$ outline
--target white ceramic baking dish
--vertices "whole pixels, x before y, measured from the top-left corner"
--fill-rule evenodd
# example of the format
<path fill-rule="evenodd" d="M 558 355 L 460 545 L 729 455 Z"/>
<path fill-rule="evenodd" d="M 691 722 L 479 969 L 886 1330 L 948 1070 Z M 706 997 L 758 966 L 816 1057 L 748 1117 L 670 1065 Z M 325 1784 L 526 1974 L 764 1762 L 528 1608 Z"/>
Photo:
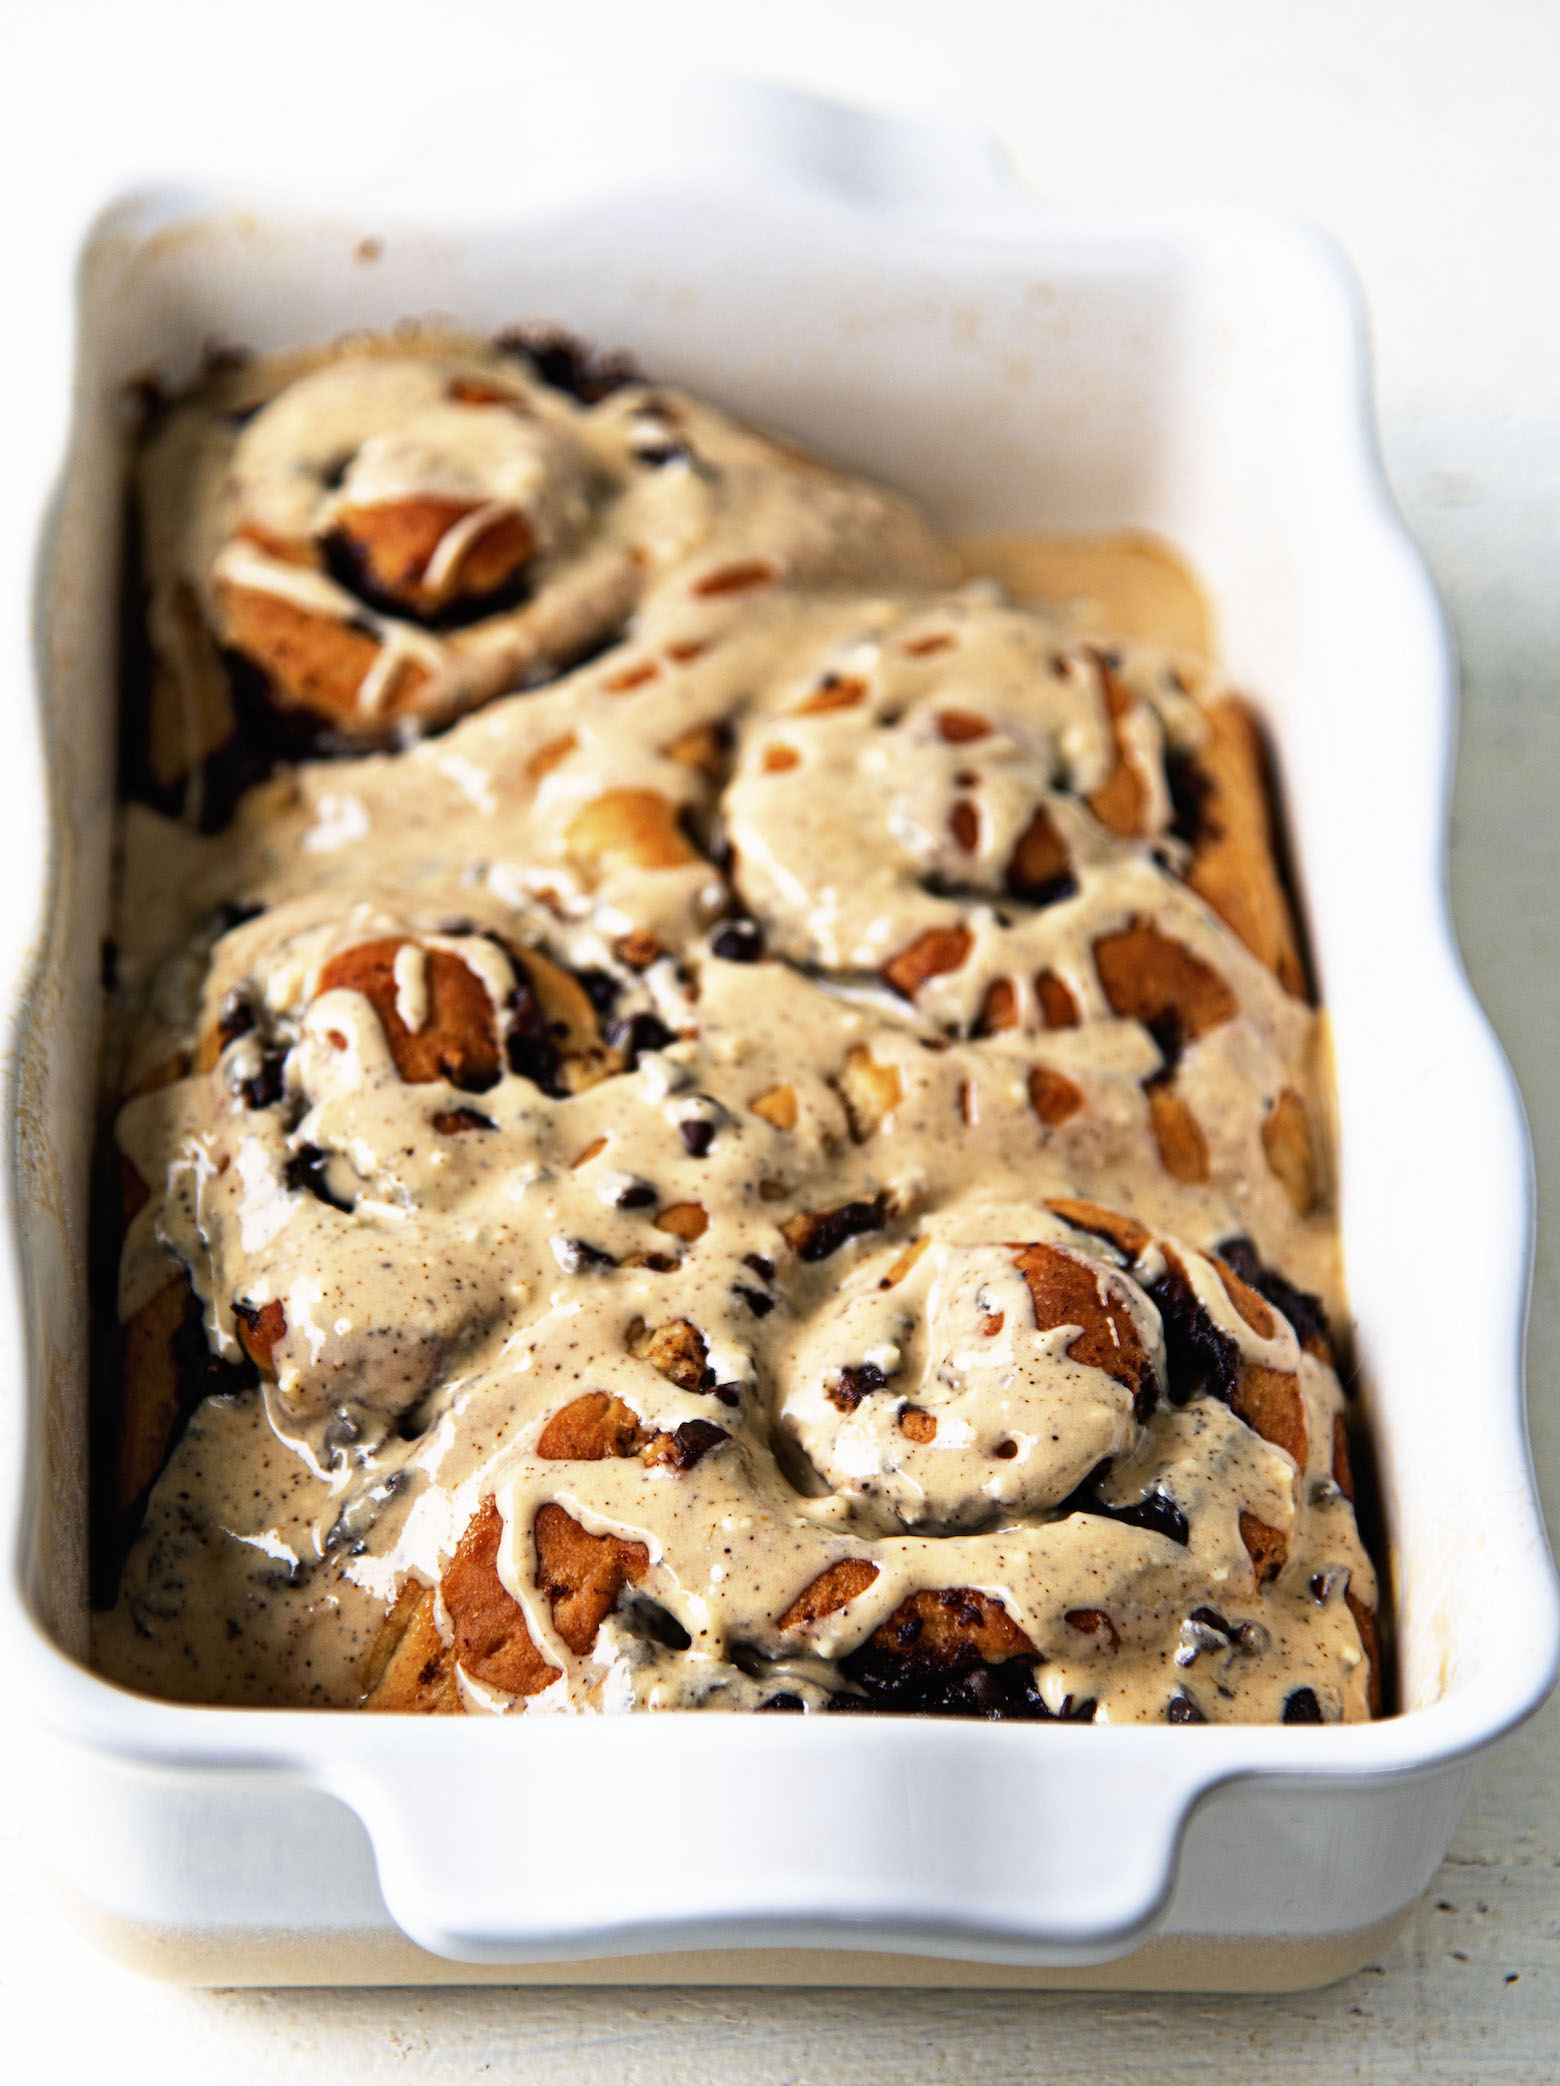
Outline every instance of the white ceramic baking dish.
<path fill-rule="evenodd" d="M 497 115 L 430 135 L 372 191 L 306 207 L 157 192 L 111 206 L 88 236 L 80 268 L 73 432 L 39 565 L 39 688 L 53 844 L 32 899 L 44 929 L 17 995 L 8 1083 L 11 1270 L 0 1447 L 8 1690 L 36 1714 L 37 1809 L 55 1873 L 109 1945 L 150 1969 L 207 1982 L 441 1978 L 1119 1983 L 1271 1988 L 1317 1981 L 1364 1961 L 1431 1878 L 1455 1827 L 1473 1757 L 1540 1702 L 1556 1668 L 1557 1600 L 1525 1443 L 1521 1370 L 1530 1224 L 1527 1142 L 1511 1079 L 1457 965 L 1440 884 L 1454 679 L 1432 588 L 1387 498 L 1374 452 L 1362 317 L 1347 270 L 1324 240 L 1291 224 L 1222 209 L 1063 217 L 1010 187 L 980 140 L 743 86 L 596 84 L 529 100 L 523 168 Z M 952 529 L 1147 527 L 1187 551 L 1219 607 L 1225 660 L 1270 718 L 1337 1056 L 1344 1226 L 1362 1380 L 1380 1457 L 1402 1712 L 1370 1727 L 1088 1729 L 925 1720 L 690 1717 L 429 1720 L 181 1708 L 116 1691 L 84 1667 L 84 1235 L 99 952 L 109 873 L 122 383 L 140 371 L 185 369 L 211 339 L 269 348 L 437 310 L 476 328 L 550 318 L 914 492 Z"/>

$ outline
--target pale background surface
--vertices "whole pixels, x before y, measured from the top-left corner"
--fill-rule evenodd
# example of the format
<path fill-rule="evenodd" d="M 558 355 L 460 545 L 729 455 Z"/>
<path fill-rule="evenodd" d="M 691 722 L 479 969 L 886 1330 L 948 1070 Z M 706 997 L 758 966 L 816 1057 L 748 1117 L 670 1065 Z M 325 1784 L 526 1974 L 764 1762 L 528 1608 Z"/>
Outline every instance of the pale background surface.
<path fill-rule="evenodd" d="M 1560 1076 L 1548 1045 L 1560 1030 L 1560 814 L 1560 122 L 1560 7 L 1535 0 L 1326 0 L 1258 10 L 1234 0 L 791 0 L 783 7 L 735 0 L 560 2 L 270 0 L 265 7 L 0 0 L 0 247 L 15 294 L 4 329 L 17 365 L 4 392 L 7 451 L 53 436 L 29 425 L 26 355 L 57 328 L 70 243 L 98 200 L 140 173 L 338 175 L 388 154 L 427 106 L 481 91 L 523 123 L 537 63 L 597 58 L 742 69 L 887 109 L 972 116 L 997 130 L 1027 181 L 1060 204 L 1216 197 L 1270 202 L 1315 216 L 1344 240 L 1364 277 L 1374 315 L 1385 450 L 1394 485 L 1446 600 L 1464 660 L 1465 706 L 1452 857 L 1453 900 L 1469 967 L 1523 1083 L 1537 1147 L 1543 1211 L 1531 1351 L 1534 1440 L 1552 1519 L 1560 1512 Z M 1003 2082 L 1037 2078 L 1341 2080 L 1552 2080 L 1560 2069 L 1560 1711 L 1551 1708 L 1484 1769 L 1449 1863 L 1406 1935 L 1376 1965 L 1328 1992 L 1278 2001 L 998 1994 L 473 1991 L 191 1994 L 145 1984 L 93 1957 L 48 1907 L 22 1834 L 27 1792 L 6 1775 L 8 1737 L 0 1724 L 0 2046 L 9 2078 L 292 2085 L 329 2079 L 741 2082 Z M 24 553 L 27 513 L 0 524 L 9 570 Z M 1427 1235 L 1425 1250 L 1455 1256 L 1455 1236 Z"/>

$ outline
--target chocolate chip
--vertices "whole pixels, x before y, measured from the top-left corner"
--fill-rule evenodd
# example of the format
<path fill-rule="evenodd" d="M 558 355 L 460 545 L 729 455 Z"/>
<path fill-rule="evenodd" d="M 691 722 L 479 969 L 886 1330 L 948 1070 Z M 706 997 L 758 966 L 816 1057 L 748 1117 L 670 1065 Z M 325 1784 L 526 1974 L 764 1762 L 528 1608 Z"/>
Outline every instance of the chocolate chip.
<path fill-rule="evenodd" d="M 171 1346 L 182 1418 L 207 1396 L 235 1393 L 258 1385 L 259 1371 L 247 1355 L 237 1362 L 226 1361 L 209 1348 L 203 1308 L 193 1289 L 183 1318 L 172 1337 Z"/>
<path fill-rule="evenodd" d="M 252 1031 L 256 1025 L 255 1011 L 246 997 L 236 989 L 226 996 L 218 1018 L 217 1030 L 220 1045 L 224 1048 L 234 1040 Z"/>
<path fill-rule="evenodd" d="M 1183 1547 L 1189 1544 L 1189 1525 L 1185 1514 L 1173 1500 L 1161 1492 L 1150 1492 L 1142 1501 L 1128 1506 L 1105 1509 L 1111 1518 L 1125 1525 L 1135 1526 L 1163 1536 Z"/>
<path fill-rule="evenodd" d="M 794 1246 L 799 1258 L 807 1262 L 816 1262 L 830 1257 L 852 1237 L 882 1229 L 887 1222 L 887 1197 L 881 1194 L 869 1201 L 854 1201 L 830 1210 L 810 1214 L 798 1234 L 799 1242 Z"/>
<path fill-rule="evenodd" d="M 629 1069 L 636 1067 L 641 1053 L 662 1050 L 675 1041 L 675 1034 L 654 1014 L 642 1012 L 614 1024 L 606 1033 L 605 1040 L 609 1048 L 622 1053 Z"/>
<path fill-rule="evenodd" d="M 437 1112 L 432 1119 L 433 1127 L 438 1134 L 448 1135 L 461 1134 L 472 1131 L 490 1131 L 498 1127 L 491 1119 L 472 1109 L 463 1107 L 457 1109 Z"/>
<path fill-rule="evenodd" d="M 636 460 L 652 468 L 661 468 L 676 462 L 693 462 L 693 453 L 687 443 L 674 436 L 650 436 L 635 438 L 631 445 Z"/>
<path fill-rule="evenodd" d="M 1184 1693 L 1178 1693 L 1169 1700 L 1166 1710 L 1166 1720 L 1173 1724 L 1206 1724 L 1207 1718 L 1194 1701 Z"/>
<path fill-rule="evenodd" d="M 1190 1667 L 1205 1653 L 1223 1653 L 1229 1650 L 1228 1630 L 1217 1623 L 1209 1623 L 1198 1618 L 1215 1612 L 1210 1610 L 1197 1611 L 1182 1624 L 1174 1657 L 1177 1667 Z"/>
<path fill-rule="evenodd" d="M 720 1402 L 729 1407 L 739 1407 L 742 1395 L 736 1386 L 728 1384 L 716 1384 L 711 1387 L 712 1395 Z"/>
<path fill-rule="evenodd" d="M 551 1098 L 564 1098 L 567 1090 L 562 1081 L 562 1059 L 530 976 L 522 960 L 512 951 L 508 951 L 515 976 L 515 985 L 509 1000 L 506 1056 L 511 1073 L 527 1079 Z"/>
<path fill-rule="evenodd" d="M 687 1630 L 667 1608 L 646 1596 L 638 1595 L 623 1604 L 621 1611 L 624 1621 L 635 1634 L 677 1652 L 688 1650 L 692 1640 Z"/>
<path fill-rule="evenodd" d="M 729 878 L 733 871 L 735 863 L 735 851 L 726 833 L 717 827 L 710 836 L 707 850 L 710 860 L 722 875 Z"/>
<path fill-rule="evenodd" d="M 322 746 L 320 722 L 303 712 L 287 712 L 272 704 L 270 684 L 262 670 L 229 648 L 219 648 L 219 658 L 232 698 L 238 728 L 206 760 L 201 789 L 198 828 L 213 833 L 226 824 L 242 795 L 270 772 L 279 760 L 307 757 Z M 227 932 L 264 908 L 236 905 L 225 910 L 230 917 L 216 922 L 219 934 Z"/>
<path fill-rule="evenodd" d="M 844 1413 L 853 1412 L 869 1394 L 886 1387 L 887 1379 L 883 1371 L 872 1362 L 843 1368 L 835 1379 L 826 1387 L 825 1394 L 829 1402 Z"/>
<path fill-rule="evenodd" d="M 774 1273 L 774 1263 L 765 1256 L 755 1253 L 747 1253 L 742 1256 L 744 1265 L 766 1282 L 772 1280 Z"/>
<path fill-rule="evenodd" d="M 629 430 L 629 446 L 636 460 L 652 468 L 662 468 L 683 461 L 698 469 L 699 461 L 688 443 L 679 432 L 674 409 L 660 400 L 649 400 L 637 410 Z"/>
<path fill-rule="evenodd" d="M 761 959 L 764 952 L 763 934 L 757 923 L 749 919 L 741 918 L 725 922 L 712 934 L 710 946 L 714 955 L 724 961 L 735 963 L 752 963 Z"/>
<path fill-rule="evenodd" d="M 286 1053 L 279 1050 L 262 1051 L 258 1070 L 253 1076 L 240 1082 L 238 1090 L 245 1106 L 253 1111 L 275 1106 L 284 1096 Z"/>
<path fill-rule="evenodd" d="M 1170 1264 L 1161 1278 L 1150 1287 L 1150 1294 L 1160 1312 L 1165 1336 L 1169 1380 L 1167 1388 L 1171 1404 L 1182 1405 L 1202 1390 L 1228 1403 L 1235 1390 L 1241 1353 L 1235 1341 L 1218 1329 L 1178 1267 Z"/>
<path fill-rule="evenodd" d="M 681 1121 L 678 1125 L 679 1133 L 686 1150 L 691 1157 L 700 1158 L 706 1156 L 713 1142 L 716 1125 L 704 1119 L 692 1118 Z"/>
<path fill-rule="evenodd" d="M 1185 1036 L 1179 1017 L 1172 1011 L 1167 1010 L 1147 1018 L 1143 1024 L 1149 1032 L 1161 1054 L 1161 1076 L 1167 1078 L 1174 1073 L 1184 1052 Z"/>
<path fill-rule="evenodd" d="M 656 1203 L 659 1193 L 652 1184 L 639 1180 L 632 1180 L 625 1183 L 613 1193 L 612 1202 L 617 1208 L 630 1209 L 646 1207 Z"/>
<path fill-rule="evenodd" d="M 1326 1353 L 1331 1353 L 1330 1329 L 1322 1299 L 1289 1283 L 1280 1273 L 1262 1264 L 1252 1239 L 1242 1235 L 1223 1240 L 1214 1250 L 1240 1278 L 1272 1304 L 1288 1321 L 1304 1346 Z"/>
<path fill-rule="evenodd" d="M 417 1441 L 424 1438 L 448 1408 L 447 1386 L 436 1383 L 404 1409 L 395 1422 L 395 1432 L 399 1438 L 406 1441 Z"/>
<path fill-rule="evenodd" d="M 565 1274 L 577 1274 L 593 1270 L 615 1267 L 617 1263 L 611 1254 L 581 1239 L 555 1235 L 549 1242 L 557 1263 Z"/>
<path fill-rule="evenodd" d="M 353 1201 L 344 1199 L 332 1188 L 329 1178 L 329 1169 L 334 1156 L 312 1145 L 305 1144 L 289 1157 L 284 1168 L 285 1185 L 292 1191 L 309 1193 L 322 1203 L 345 1213 L 350 1213 L 354 1206 Z"/>
<path fill-rule="evenodd" d="M 1310 1687 L 1294 1690 L 1285 1700 L 1281 1720 L 1286 1724 L 1321 1724 L 1324 1720 L 1316 1695 Z"/>
<path fill-rule="evenodd" d="M 1212 785 L 1207 773 L 1191 753 L 1167 751 L 1165 759 L 1165 775 L 1172 807 L 1171 834 L 1188 844 L 1195 844 L 1201 835 Z"/>
<path fill-rule="evenodd" d="M 585 993 L 598 1017 L 604 1017 L 610 1013 L 620 994 L 620 985 L 607 972 L 598 968 L 583 968 L 573 974 Z"/>
<path fill-rule="evenodd" d="M 1035 1658 L 1019 1656 L 996 1662 L 981 1661 L 970 1646 L 962 1646 L 947 1664 L 914 1654 L 920 1631 L 915 1630 L 902 1650 L 885 1646 L 870 1639 L 840 1661 L 841 1674 L 863 1692 L 859 1698 L 836 1694 L 830 1708 L 938 1715 L 978 1716 L 993 1720 L 1092 1722 L 1097 1706 L 1096 1698 L 1065 1698 L 1059 1710 L 1052 1711 L 1039 1692 Z"/>
<path fill-rule="evenodd" d="M 1107 1459 L 1095 1467 L 1081 1487 L 1055 1510 L 1060 1518 L 1075 1513 L 1097 1515 L 1123 1525 L 1138 1527 L 1165 1537 L 1183 1547 L 1189 1544 L 1189 1524 L 1183 1511 L 1167 1494 L 1153 1490 L 1140 1501 L 1127 1505 L 1112 1505 L 1099 1498 L 1097 1487 L 1109 1472 L 1110 1464 Z"/>
<path fill-rule="evenodd" d="M 1074 874 L 1067 872 L 1037 883 L 1025 885 L 1010 874 L 1007 881 L 1007 887 L 1012 895 L 1037 908 L 1047 907 L 1076 895 L 1079 887 Z"/>
<path fill-rule="evenodd" d="M 744 1285 L 734 1285 L 734 1294 L 743 1300 L 756 1317 L 763 1318 L 775 1309 L 775 1299 L 762 1292 Z"/>
<path fill-rule="evenodd" d="M 566 393 L 583 404 L 594 405 L 625 385 L 639 381 L 642 375 L 632 357 L 623 351 L 603 351 L 558 328 L 505 330 L 493 342 L 498 352 L 522 358 L 541 382 Z"/>
<path fill-rule="evenodd" d="M 731 1438 L 725 1430 L 708 1421 L 693 1419 L 680 1424 L 672 1434 L 666 1461 L 679 1471 L 690 1471 L 705 1455 Z"/>
<path fill-rule="evenodd" d="M 800 1712 L 804 1710 L 804 1704 L 801 1697 L 790 1691 L 783 1691 L 768 1698 L 757 1706 L 760 1712 Z"/>

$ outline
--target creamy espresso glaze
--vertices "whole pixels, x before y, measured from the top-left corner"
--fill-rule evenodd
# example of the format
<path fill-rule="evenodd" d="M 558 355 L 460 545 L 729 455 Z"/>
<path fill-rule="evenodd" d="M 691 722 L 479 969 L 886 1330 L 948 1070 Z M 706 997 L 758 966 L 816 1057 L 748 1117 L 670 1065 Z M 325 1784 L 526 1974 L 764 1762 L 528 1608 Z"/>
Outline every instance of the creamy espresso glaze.
<path fill-rule="evenodd" d="M 192 1701 L 478 1709 L 913 1706 L 1130 1721 L 1365 1717 L 1371 1700 L 1375 1582 L 1356 1530 L 1326 1316 L 1341 1317 L 1319 1032 L 1273 872 L 1246 724 L 1205 662 L 1008 602 L 989 581 L 939 592 L 947 557 L 911 511 L 684 400 L 635 389 L 582 409 L 478 351 L 390 344 L 226 377 L 162 432 L 148 468 L 154 619 L 181 575 L 206 575 L 205 616 L 240 582 L 331 617 L 337 579 L 276 552 L 413 491 L 463 507 L 416 582 L 436 591 L 495 513 L 524 514 L 540 565 L 626 551 L 633 617 L 598 658 L 401 748 L 291 765 L 246 794 L 224 833 L 204 839 L 140 806 L 128 814 L 120 933 L 130 1036 L 117 1135 L 130 1183 L 119 1291 L 127 1407 L 120 1501 L 133 1509 L 176 1434 L 97 1641 L 104 1669 L 130 1685 Z M 480 699 L 454 644 L 423 620 L 407 647 L 428 643 L 423 722 Z M 683 447 L 634 480 L 625 446 L 652 411 Z M 525 670 L 512 634 L 494 636 L 504 685 Z M 205 1372 L 181 1433 L 192 1343 Z M 501 377 L 525 409 L 471 397 Z"/>
<path fill-rule="evenodd" d="M 546 678 L 611 639 L 668 585 L 729 599 L 766 582 L 934 582 L 950 577 L 955 563 L 903 499 L 851 480 L 679 393 L 621 382 L 588 406 L 535 378 L 526 356 L 452 336 L 410 333 L 231 369 L 173 407 L 146 445 L 139 482 L 151 658 L 147 774 L 165 791 L 186 780 L 187 807 L 202 812 L 202 765 L 264 716 L 281 747 L 386 743 L 445 721 L 502 690 Z"/>

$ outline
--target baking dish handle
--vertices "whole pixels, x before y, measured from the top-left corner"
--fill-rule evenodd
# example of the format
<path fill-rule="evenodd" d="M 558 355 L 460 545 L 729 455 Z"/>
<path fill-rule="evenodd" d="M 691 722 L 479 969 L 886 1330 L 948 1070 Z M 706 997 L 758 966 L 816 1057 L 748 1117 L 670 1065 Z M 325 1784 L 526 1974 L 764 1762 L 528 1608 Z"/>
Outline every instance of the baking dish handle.
<path fill-rule="evenodd" d="M 561 202 L 596 192 L 665 190 L 690 180 L 705 189 L 757 184 L 818 192 L 875 211 L 933 214 L 1001 211 L 1025 195 L 998 143 L 985 128 L 951 119 L 897 116 L 854 108 L 768 82 L 681 69 L 598 65 L 549 71 L 543 92 L 531 96 L 524 125 L 516 125 L 509 110 L 479 99 L 424 111 L 413 133 L 372 178 L 375 201 L 419 216 L 488 211 L 507 218 L 520 206 Z"/>
<path fill-rule="evenodd" d="M 836 1947 L 959 1956 L 972 1960 L 1063 1964 L 1107 1960 L 1146 1938 L 1166 1905 L 1186 1816 L 1212 1777 L 1188 1755 L 1170 1774 L 1147 1743 L 1162 1733 L 922 1720 L 702 1715 L 472 1721 L 462 1729 L 457 1770 L 433 1788 L 417 1775 L 416 1723 L 363 1718 L 326 1784 L 357 1811 L 371 1836 L 386 1908 L 406 1935 L 433 1954 L 459 1961 L 538 1962 L 720 1947 Z"/>

